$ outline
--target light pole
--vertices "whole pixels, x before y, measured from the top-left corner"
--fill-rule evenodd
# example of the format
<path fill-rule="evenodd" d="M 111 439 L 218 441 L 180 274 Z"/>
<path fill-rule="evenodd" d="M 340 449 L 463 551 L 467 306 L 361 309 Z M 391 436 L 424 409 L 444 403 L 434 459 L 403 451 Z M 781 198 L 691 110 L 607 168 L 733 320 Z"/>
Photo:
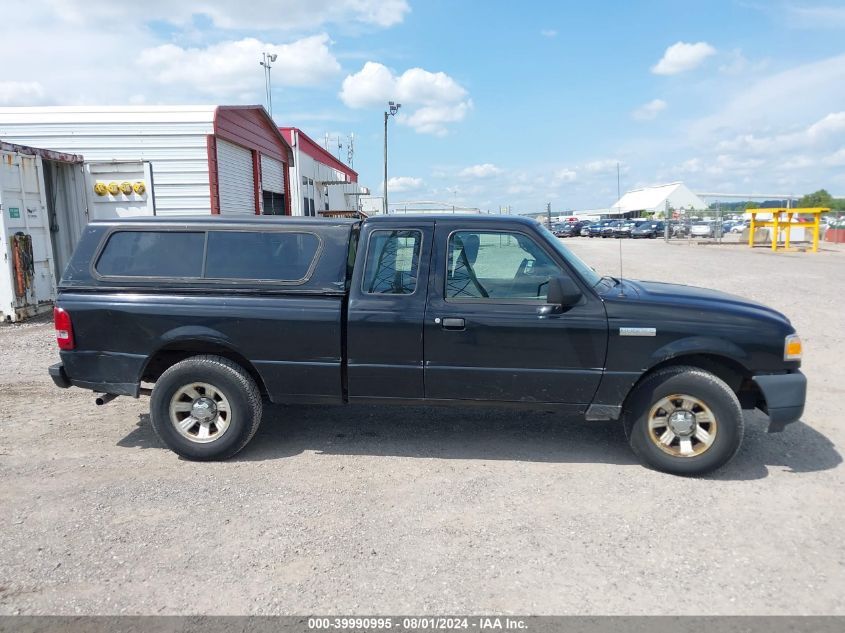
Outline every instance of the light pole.
<path fill-rule="evenodd" d="M 384 113 L 384 181 L 383 185 L 384 201 L 384 212 L 387 216 L 389 207 L 388 206 L 388 118 L 391 116 L 395 116 L 402 104 L 391 101 L 388 104 L 388 109 Z"/>
<path fill-rule="evenodd" d="M 272 66 L 272 62 L 275 62 L 277 58 L 277 54 L 272 54 L 265 52 L 263 54 L 263 60 L 259 63 L 264 67 L 265 79 L 265 95 L 269 113 L 272 119 L 273 112 L 272 107 L 272 103 L 271 82 L 270 73 Z"/>

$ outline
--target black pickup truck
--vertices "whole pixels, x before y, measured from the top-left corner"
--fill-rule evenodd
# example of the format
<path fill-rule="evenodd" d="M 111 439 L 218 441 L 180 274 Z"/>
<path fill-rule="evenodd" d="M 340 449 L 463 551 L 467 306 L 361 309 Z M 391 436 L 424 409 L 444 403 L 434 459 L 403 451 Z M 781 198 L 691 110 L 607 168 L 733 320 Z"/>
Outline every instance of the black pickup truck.
<path fill-rule="evenodd" d="M 528 407 L 595 420 L 618 420 L 644 464 L 676 474 L 702 474 L 724 465 L 736 452 L 743 436 L 743 408 L 759 407 L 770 415 L 770 432 L 798 419 L 803 411 L 807 380 L 799 370 L 802 345 L 787 317 L 765 306 L 712 290 L 600 276 L 535 221 L 510 217 L 460 216 L 388 216 L 359 221 L 350 220 L 199 217 L 93 222 L 87 227 L 61 281 L 54 317 L 61 362 L 48 370 L 58 387 L 78 386 L 99 393 L 98 404 L 121 396 L 151 395 L 151 422 L 162 441 L 182 457 L 203 460 L 228 458 L 242 449 L 257 431 L 265 398 L 274 403 L 382 403 Z"/>

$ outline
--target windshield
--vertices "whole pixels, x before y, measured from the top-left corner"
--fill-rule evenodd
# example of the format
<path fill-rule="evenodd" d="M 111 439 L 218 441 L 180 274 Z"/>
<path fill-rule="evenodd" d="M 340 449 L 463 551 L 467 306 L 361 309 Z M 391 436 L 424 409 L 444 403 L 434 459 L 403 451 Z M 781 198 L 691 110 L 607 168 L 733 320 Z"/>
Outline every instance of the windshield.
<path fill-rule="evenodd" d="M 543 233 L 546 240 L 563 258 L 584 280 L 590 287 L 596 286 L 602 279 L 600 275 L 566 247 L 562 243 L 558 238 L 551 234 L 547 227 L 541 225 L 540 228 Z"/>

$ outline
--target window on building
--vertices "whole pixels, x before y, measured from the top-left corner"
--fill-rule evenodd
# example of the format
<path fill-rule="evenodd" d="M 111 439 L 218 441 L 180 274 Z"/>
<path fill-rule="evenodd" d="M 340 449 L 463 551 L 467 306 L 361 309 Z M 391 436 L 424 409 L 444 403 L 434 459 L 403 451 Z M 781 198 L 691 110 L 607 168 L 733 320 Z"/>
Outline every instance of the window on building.
<path fill-rule="evenodd" d="M 100 275 L 109 276 L 196 278 L 202 276 L 203 256 L 205 232 L 164 231 L 118 231 L 111 235 L 96 264 L 96 270 Z"/>
<path fill-rule="evenodd" d="M 400 231 L 376 230 L 370 234 L 363 280 L 363 292 L 371 294 L 412 294 L 416 288 L 422 237 L 421 232 L 416 230 Z"/>
<path fill-rule="evenodd" d="M 262 191 L 263 209 L 263 215 L 283 215 L 286 213 L 285 206 L 285 199 L 284 194 L 264 190 Z"/>
<path fill-rule="evenodd" d="M 249 279 L 296 282 L 304 280 L 316 256 L 320 242 L 316 235 L 308 233 L 281 231 L 209 231 L 208 236 L 205 277 L 217 279 Z"/>
<path fill-rule="evenodd" d="M 563 274 L 561 269 L 533 239 L 521 233 L 470 231 L 459 231 L 450 236 L 448 250 L 448 265 L 446 285 L 446 299 L 520 299 L 545 300 L 549 278 Z"/>

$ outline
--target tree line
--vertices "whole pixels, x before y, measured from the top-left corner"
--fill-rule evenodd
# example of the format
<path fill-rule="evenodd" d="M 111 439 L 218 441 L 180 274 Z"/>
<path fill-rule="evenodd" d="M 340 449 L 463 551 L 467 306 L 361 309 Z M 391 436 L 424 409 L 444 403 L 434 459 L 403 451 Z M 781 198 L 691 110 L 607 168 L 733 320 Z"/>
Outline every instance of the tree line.
<path fill-rule="evenodd" d="M 812 193 L 804 195 L 791 206 L 803 208 L 825 207 L 838 212 L 845 211 L 845 198 L 834 198 L 826 189 L 821 189 Z M 724 212 L 739 212 L 749 209 L 787 207 L 787 200 L 767 200 L 762 202 L 756 201 L 714 202 L 710 204 L 709 208 L 714 210 L 719 208 Z"/>

